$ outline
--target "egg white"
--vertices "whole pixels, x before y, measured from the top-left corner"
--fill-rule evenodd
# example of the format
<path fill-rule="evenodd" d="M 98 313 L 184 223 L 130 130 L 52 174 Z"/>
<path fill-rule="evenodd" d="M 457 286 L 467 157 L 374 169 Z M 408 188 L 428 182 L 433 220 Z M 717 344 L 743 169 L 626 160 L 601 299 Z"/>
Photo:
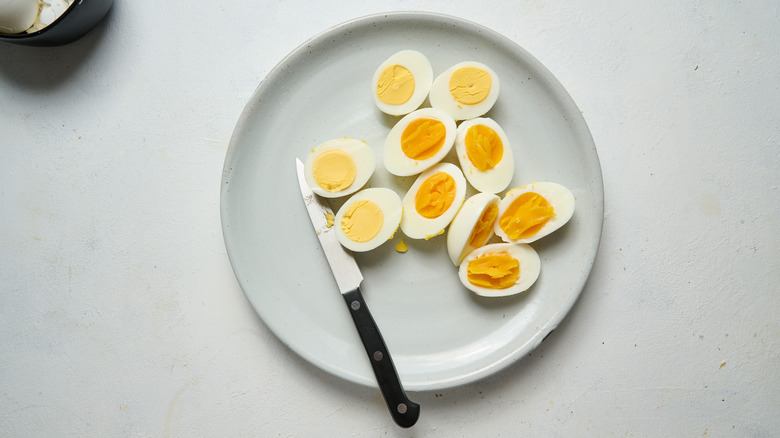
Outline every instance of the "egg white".
<path fill-rule="evenodd" d="M 477 190 L 481 192 L 496 193 L 500 192 L 507 188 L 514 175 L 514 159 L 511 145 L 506 134 L 497 122 L 489 118 L 477 118 L 463 121 L 458 128 L 455 143 L 455 147 L 458 159 L 465 176 L 469 183 Z M 483 125 L 493 130 L 499 137 L 503 145 L 503 155 L 501 160 L 491 169 L 484 171 L 477 169 L 467 155 L 465 139 L 468 129 L 476 125 Z"/>
<path fill-rule="evenodd" d="M 363 252 L 373 250 L 390 239 L 397 230 L 401 220 L 403 210 L 400 197 L 396 192 L 388 188 L 367 188 L 356 193 L 344 203 L 335 216 L 333 228 L 340 243 L 346 248 L 356 252 Z M 382 210 L 383 216 L 383 221 L 382 226 L 378 234 L 371 239 L 365 242 L 357 242 L 352 240 L 346 235 L 341 226 L 344 214 L 352 204 L 361 200 L 368 200 L 374 202 Z"/>
<path fill-rule="evenodd" d="M 493 234 L 493 227 L 490 228 L 490 232 L 485 241 L 475 247 L 471 246 L 469 243 L 470 238 L 475 226 L 481 217 L 484 211 L 491 205 L 498 204 L 500 200 L 499 196 L 491 193 L 477 193 L 466 200 L 452 221 L 447 232 L 447 250 L 450 258 L 454 265 L 459 265 L 465 256 L 473 250 L 487 243 Z"/>
<path fill-rule="evenodd" d="M 488 297 L 498 297 L 514 295 L 527 290 L 535 283 L 539 276 L 541 268 L 541 262 L 537 252 L 531 246 L 524 244 L 494 243 L 478 248 L 469 253 L 463 260 L 459 266 L 458 276 L 465 287 L 478 295 Z M 470 283 L 468 279 L 467 272 L 468 263 L 472 260 L 482 255 L 497 252 L 505 252 L 514 258 L 519 261 L 520 274 L 518 279 L 515 284 L 507 288 L 501 289 L 493 289 L 475 285 Z"/>
<path fill-rule="evenodd" d="M 453 219 L 464 201 L 467 188 L 466 180 L 458 167 L 450 163 L 439 163 L 420 174 L 403 198 L 402 203 L 404 212 L 400 226 L 402 231 L 409 237 L 415 239 L 428 239 L 443 233 L 445 229 Z M 442 215 L 431 219 L 422 216 L 415 207 L 415 198 L 421 186 L 425 180 L 439 172 L 444 172 L 448 174 L 454 179 L 456 191 L 455 198 L 449 208 Z"/>
<path fill-rule="evenodd" d="M 376 166 L 376 157 L 371 147 L 365 142 L 350 138 L 345 137 L 327 141 L 313 148 L 308 155 L 304 163 L 304 173 L 306 181 L 314 193 L 326 198 L 334 198 L 346 196 L 355 193 L 363 187 L 373 174 Z M 356 174 L 355 179 L 352 184 L 343 190 L 335 192 L 329 191 L 319 186 L 316 181 L 313 174 L 313 163 L 317 156 L 329 150 L 340 150 L 350 155 L 355 163 L 356 167 Z"/>
<path fill-rule="evenodd" d="M 409 113 L 417 109 L 423 103 L 429 92 L 433 78 L 433 71 L 430 63 L 426 56 L 419 52 L 414 50 L 402 50 L 392 55 L 381 64 L 374 73 L 372 81 L 372 93 L 375 104 L 381 111 L 387 114 L 397 116 Z M 411 73 L 414 78 L 415 84 L 415 89 L 410 99 L 405 103 L 398 105 L 394 105 L 386 103 L 380 100 L 376 90 L 378 81 L 381 74 L 387 66 L 398 65 L 405 67 Z"/>
<path fill-rule="evenodd" d="M 454 119 L 459 121 L 479 117 L 487 113 L 493 106 L 497 100 L 500 89 L 500 82 L 496 73 L 489 67 L 482 63 L 470 61 L 466 61 L 457 64 L 447 69 L 434 80 L 430 88 L 429 99 L 432 107 L 439 109 L 451 115 Z M 471 105 L 463 104 L 455 100 L 451 94 L 449 88 L 449 82 L 451 77 L 456 70 L 465 67 L 476 67 L 486 71 L 491 75 L 491 88 L 486 98 L 481 102 Z"/>
<path fill-rule="evenodd" d="M 383 162 L 386 169 L 392 174 L 398 176 L 409 176 L 419 174 L 442 160 L 452 148 L 454 144 L 457 130 L 455 121 L 445 112 L 431 108 L 424 108 L 415 111 L 405 116 L 397 122 L 387 135 L 385 142 L 383 154 Z M 425 118 L 437 120 L 443 123 L 445 128 L 445 140 L 440 150 L 432 156 L 423 160 L 418 160 L 408 157 L 401 148 L 401 138 L 404 131 L 412 122 L 421 118 Z"/>
<path fill-rule="evenodd" d="M 499 211 L 498 218 L 494 227 L 494 233 L 506 242 L 515 243 L 532 243 L 548 235 L 557 230 L 567 223 L 573 215 L 575 206 L 575 198 L 571 191 L 567 188 L 559 184 L 550 182 L 537 182 L 511 189 L 499 203 Z M 521 195 L 528 192 L 534 192 L 544 197 L 553 208 L 553 216 L 542 226 L 538 232 L 529 237 L 514 240 L 510 238 L 505 231 L 501 228 L 499 223 L 502 216 L 514 200 Z"/>

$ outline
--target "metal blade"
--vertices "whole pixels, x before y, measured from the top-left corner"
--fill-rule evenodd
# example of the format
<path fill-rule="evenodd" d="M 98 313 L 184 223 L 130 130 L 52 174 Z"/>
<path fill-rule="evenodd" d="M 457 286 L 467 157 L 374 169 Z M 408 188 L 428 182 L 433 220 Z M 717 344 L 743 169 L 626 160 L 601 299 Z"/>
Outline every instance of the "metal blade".
<path fill-rule="evenodd" d="M 305 178 L 304 165 L 300 160 L 296 158 L 296 165 L 299 185 L 306 208 L 337 283 L 339 289 L 342 294 L 355 290 L 362 281 L 363 277 L 355 260 L 351 253 L 341 245 L 336 236 L 333 225 L 328 226 L 327 214 L 333 215 L 331 208 L 318 196 L 311 190 Z"/>

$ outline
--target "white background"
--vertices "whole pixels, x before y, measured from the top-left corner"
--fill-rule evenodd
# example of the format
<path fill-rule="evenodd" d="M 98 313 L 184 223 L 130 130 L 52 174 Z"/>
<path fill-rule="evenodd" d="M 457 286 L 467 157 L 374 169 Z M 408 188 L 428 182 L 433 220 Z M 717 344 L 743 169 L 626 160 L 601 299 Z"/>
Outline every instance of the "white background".
<path fill-rule="evenodd" d="M 0 432 L 9 437 L 92 436 L 169 437 L 216 436 L 442 436 L 773 436 L 780 428 L 780 43 L 778 7 L 774 1 L 550 2 L 396 1 L 374 6 L 363 2 L 199 2 L 118 1 L 105 21 L 81 40 L 58 49 L 0 45 Z M 257 84 L 289 51 L 326 28 L 363 15 L 393 10 L 426 10 L 454 15 L 494 29 L 525 48 L 555 74 L 581 109 L 593 135 L 601 160 L 606 200 L 602 242 L 591 277 L 570 314 L 537 350 L 506 370 L 477 383 L 455 389 L 409 394 L 423 409 L 419 423 L 408 431 L 393 425 L 378 391 L 337 379 L 302 360 L 276 339 L 250 307 L 233 275 L 222 238 L 219 199 L 223 160 L 235 123 Z"/>

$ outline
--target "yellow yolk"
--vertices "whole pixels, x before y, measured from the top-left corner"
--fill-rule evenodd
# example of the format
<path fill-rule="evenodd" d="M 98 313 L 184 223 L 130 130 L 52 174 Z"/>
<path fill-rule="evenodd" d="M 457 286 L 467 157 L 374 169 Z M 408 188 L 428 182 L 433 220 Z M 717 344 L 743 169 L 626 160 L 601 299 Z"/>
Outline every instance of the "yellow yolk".
<path fill-rule="evenodd" d="M 327 212 L 325 213 L 326 223 L 326 227 L 329 228 L 333 226 L 335 217 L 333 213 L 329 212 Z"/>
<path fill-rule="evenodd" d="M 339 150 L 329 150 L 322 153 L 315 158 L 312 165 L 312 172 L 315 182 L 323 189 L 330 192 L 338 192 L 347 189 L 354 182 L 357 172 L 356 164 L 351 156 L 346 152 Z"/>
<path fill-rule="evenodd" d="M 449 83 L 449 90 L 454 100 L 462 104 L 469 105 L 478 104 L 486 99 L 491 89 L 492 81 L 490 74 L 486 71 L 476 67 L 462 67 L 455 71 L 450 78 Z"/>
<path fill-rule="evenodd" d="M 415 207 L 419 214 L 425 218 L 429 219 L 433 219 L 438 217 L 448 210 L 454 201 L 456 194 L 456 184 L 454 178 L 445 172 L 439 172 L 426 179 L 421 185 L 415 197 Z"/>
<path fill-rule="evenodd" d="M 380 207 L 374 202 L 367 200 L 360 200 L 350 205 L 342 217 L 341 226 L 346 236 L 354 242 L 362 243 L 372 240 L 380 231 L 384 221 L 384 215 Z"/>
<path fill-rule="evenodd" d="M 484 125 L 474 125 L 467 130 L 465 140 L 466 151 L 469 159 L 478 170 L 482 172 L 492 169 L 500 162 L 503 156 L 503 144 L 497 133 L 489 127 Z"/>
<path fill-rule="evenodd" d="M 411 122 L 404 130 L 401 137 L 401 147 L 404 154 L 410 158 L 417 160 L 423 160 L 429 158 L 434 155 L 440 150 L 444 143 L 446 135 L 446 129 L 444 124 L 437 120 L 425 118 L 421 118 Z"/>
<path fill-rule="evenodd" d="M 407 252 L 408 248 L 404 241 L 401 241 L 396 245 L 395 250 L 400 253 L 404 253 Z"/>
<path fill-rule="evenodd" d="M 474 285 L 492 289 L 504 289 L 510 287 L 516 283 L 520 274 L 519 261 L 510 255 L 504 252 L 497 252 L 484 254 L 475 258 L 468 263 L 467 268 L 467 277 L 469 282 Z"/>
<path fill-rule="evenodd" d="M 434 234 L 425 236 L 424 239 L 425 240 L 429 240 L 435 237 L 444 233 L 444 229 L 441 230 Z"/>
<path fill-rule="evenodd" d="M 377 95 L 380 101 L 390 105 L 400 105 L 405 103 L 412 97 L 415 90 L 415 81 L 414 77 L 410 71 L 404 67 L 399 65 L 392 65 L 385 68 L 380 75 L 377 84 Z"/>
<path fill-rule="evenodd" d="M 510 239 L 515 240 L 530 237 L 537 233 L 554 214 L 553 208 L 542 195 L 532 192 L 528 192 L 522 194 L 515 199 L 506 210 L 499 220 L 499 226 L 507 235 Z"/>
<path fill-rule="evenodd" d="M 489 238 L 494 226 L 495 221 L 498 214 L 498 204 L 490 204 L 483 212 L 473 229 L 468 241 L 469 245 L 474 248 L 481 247 L 487 240 Z"/>

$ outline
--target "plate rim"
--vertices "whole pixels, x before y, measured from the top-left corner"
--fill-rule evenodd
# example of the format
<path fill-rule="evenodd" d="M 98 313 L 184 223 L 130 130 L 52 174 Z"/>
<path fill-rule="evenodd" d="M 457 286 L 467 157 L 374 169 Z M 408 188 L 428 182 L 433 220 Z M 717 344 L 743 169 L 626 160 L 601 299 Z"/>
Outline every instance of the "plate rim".
<path fill-rule="evenodd" d="M 237 121 L 230 138 L 223 166 L 220 195 L 220 216 L 222 232 L 227 254 L 235 277 L 245 296 L 262 322 L 282 344 L 289 348 L 299 356 L 317 367 L 333 375 L 364 386 L 377 387 L 376 382 L 358 375 L 347 373 L 294 347 L 268 323 L 254 304 L 240 277 L 231 248 L 233 244 L 228 230 L 229 226 L 227 201 L 232 167 L 237 149 L 237 137 L 251 115 L 260 107 L 257 97 L 263 94 L 266 87 L 285 71 L 285 64 L 313 42 L 322 41 L 353 27 L 367 23 L 381 21 L 385 24 L 395 21 L 419 20 L 426 19 L 475 31 L 492 41 L 498 41 L 513 52 L 518 54 L 535 69 L 543 73 L 546 85 L 554 91 L 556 98 L 563 99 L 575 108 L 579 108 L 555 75 L 530 53 L 510 38 L 481 24 L 460 17 L 434 12 L 412 11 L 393 11 L 360 16 L 332 26 L 303 41 L 288 53 L 268 71 L 249 97 Z M 592 237 L 595 242 L 592 255 L 583 267 L 587 270 L 577 291 L 566 299 L 540 326 L 526 342 L 519 345 L 497 360 L 455 378 L 434 380 L 403 385 L 410 391 L 425 391 L 446 389 L 472 384 L 505 369 L 532 351 L 554 330 L 560 325 L 579 298 L 589 279 L 601 244 L 604 218 L 604 186 L 600 160 L 592 135 L 584 117 L 580 115 L 571 121 L 573 130 L 581 140 L 586 140 L 594 159 L 596 181 L 591 182 L 600 188 L 594 200 L 599 208 L 598 227 Z"/>

